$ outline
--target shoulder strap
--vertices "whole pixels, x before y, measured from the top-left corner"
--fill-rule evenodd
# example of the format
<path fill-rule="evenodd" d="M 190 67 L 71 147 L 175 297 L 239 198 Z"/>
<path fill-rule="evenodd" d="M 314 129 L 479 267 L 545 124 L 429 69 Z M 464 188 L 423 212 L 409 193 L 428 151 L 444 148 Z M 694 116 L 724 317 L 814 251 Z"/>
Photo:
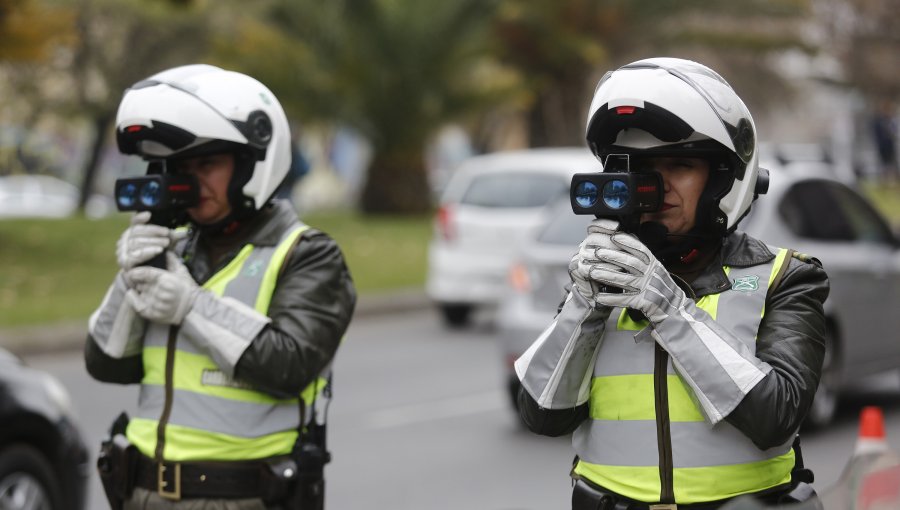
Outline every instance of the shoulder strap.
<path fill-rule="evenodd" d="M 307 228 L 297 236 L 289 247 L 280 267 L 278 273 L 278 279 L 282 276 L 288 261 L 290 259 L 295 248 L 299 243 L 304 234 L 311 229 Z"/>
<path fill-rule="evenodd" d="M 767 304 L 773 292 L 779 285 L 790 263 L 791 258 L 793 258 L 795 251 L 788 248 L 785 256 L 773 280 L 769 286 L 767 291 L 766 300 Z"/>

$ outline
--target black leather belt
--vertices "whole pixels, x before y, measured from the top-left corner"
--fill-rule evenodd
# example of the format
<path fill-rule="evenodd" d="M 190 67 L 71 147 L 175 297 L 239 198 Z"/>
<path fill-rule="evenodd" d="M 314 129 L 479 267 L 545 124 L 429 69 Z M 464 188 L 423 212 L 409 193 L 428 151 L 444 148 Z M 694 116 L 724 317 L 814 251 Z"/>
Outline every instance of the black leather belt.
<path fill-rule="evenodd" d="M 262 488 L 261 480 L 266 466 L 260 462 L 195 462 L 191 463 L 165 462 L 160 463 L 141 455 L 136 465 L 135 485 L 156 492 L 163 498 L 174 500 L 197 498 L 236 499 L 261 498 Z"/>
<path fill-rule="evenodd" d="M 650 503 L 633 500 L 601 488 L 595 484 L 591 484 L 578 478 L 573 489 L 572 504 L 573 510 L 716 510 L 729 501 L 723 500 L 712 502 L 686 504 L 664 503 Z"/>

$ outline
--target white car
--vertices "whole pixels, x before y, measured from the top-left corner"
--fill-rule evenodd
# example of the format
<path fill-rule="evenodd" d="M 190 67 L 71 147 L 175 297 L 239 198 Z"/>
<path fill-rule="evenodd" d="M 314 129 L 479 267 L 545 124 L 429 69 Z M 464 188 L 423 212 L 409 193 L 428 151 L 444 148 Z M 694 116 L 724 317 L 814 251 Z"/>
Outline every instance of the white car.
<path fill-rule="evenodd" d="M 545 206 L 568 194 L 572 175 L 581 172 L 595 172 L 601 169 L 600 162 L 585 148 L 550 148 L 502 152 L 468 158 L 453 172 L 441 197 L 433 238 L 430 244 L 426 288 L 427 295 L 441 310 L 445 323 L 450 326 L 464 326 L 476 307 L 495 306 L 507 290 L 506 277 L 509 266 L 521 243 L 530 238 L 546 219 Z"/>
<path fill-rule="evenodd" d="M 824 164 L 794 162 L 784 166 L 774 163 L 761 165 L 772 169 L 769 191 L 753 205 L 750 215 L 739 224 L 739 228 L 768 243 L 809 254 L 821 260 L 829 277 L 831 290 L 825 308 L 827 322 L 826 353 L 821 381 L 807 420 L 808 425 L 823 427 L 833 419 L 839 393 L 867 375 L 900 369 L 900 342 L 895 341 L 900 322 L 900 244 L 884 218 L 856 191 L 835 179 Z M 560 203 L 543 229 L 521 249 L 510 271 L 511 291 L 498 312 L 497 323 L 511 397 L 515 396 L 519 384 L 511 365 L 553 319 L 570 283 L 566 267 L 586 234 L 586 228 L 592 217 L 574 215 L 568 203 Z"/>
<path fill-rule="evenodd" d="M 64 218 L 76 213 L 80 193 L 78 187 L 58 178 L 46 175 L 28 175 L 0 176 L 0 219 L 7 218 Z M 116 207 L 112 199 L 103 195 L 95 194 L 90 197 L 85 208 L 86 216 L 93 218 L 101 217 L 116 211 Z"/>

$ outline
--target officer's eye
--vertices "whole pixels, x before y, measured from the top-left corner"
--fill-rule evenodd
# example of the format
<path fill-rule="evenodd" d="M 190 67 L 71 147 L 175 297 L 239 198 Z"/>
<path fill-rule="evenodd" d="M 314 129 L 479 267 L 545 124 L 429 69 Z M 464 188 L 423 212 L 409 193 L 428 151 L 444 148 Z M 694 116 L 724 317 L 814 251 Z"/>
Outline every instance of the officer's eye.
<path fill-rule="evenodd" d="M 689 171 L 697 168 L 697 161 L 691 159 L 685 158 L 676 158 L 678 159 L 673 159 L 666 164 L 667 170 L 677 172 L 682 171 Z"/>

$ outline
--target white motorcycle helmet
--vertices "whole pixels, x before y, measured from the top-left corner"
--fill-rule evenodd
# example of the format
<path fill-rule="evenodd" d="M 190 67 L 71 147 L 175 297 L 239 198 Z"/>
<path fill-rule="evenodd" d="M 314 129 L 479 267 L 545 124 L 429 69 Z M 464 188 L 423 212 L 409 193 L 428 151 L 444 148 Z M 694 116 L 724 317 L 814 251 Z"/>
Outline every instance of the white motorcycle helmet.
<path fill-rule="evenodd" d="M 680 155 L 708 158 L 712 163 L 709 181 L 698 208 L 697 229 L 708 235 L 720 236 L 732 231 L 749 210 L 754 199 L 768 188 L 768 172 L 758 167 L 758 152 L 754 122 L 747 108 L 727 82 L 713 70 L 696 62 L 674 58 L 652 58 L 634 62 L 606 74 L 598 84 L 587 116 L 586 138 L 591 151 L 603 162 L 608 154 L 623 153 L 635 156 Z"/>
<path fill-rule="evenodd" d="M 117 112 L 116 129 L 118 148 L 124 154 L 138 155 L 149 161 L 178 159 L 231 150 L 238 156 L 228 196 L 233 210 L 231 219 L 245 217 L 262 208 L 270 199 L 287 174 L 291 162 L 290 129 L 286 116 L 278 100 L 268 88 L 252 77 L 205 64 L 197 64 L 177 67 L 156 74 L 131 86 L 125 93 Z"/>

